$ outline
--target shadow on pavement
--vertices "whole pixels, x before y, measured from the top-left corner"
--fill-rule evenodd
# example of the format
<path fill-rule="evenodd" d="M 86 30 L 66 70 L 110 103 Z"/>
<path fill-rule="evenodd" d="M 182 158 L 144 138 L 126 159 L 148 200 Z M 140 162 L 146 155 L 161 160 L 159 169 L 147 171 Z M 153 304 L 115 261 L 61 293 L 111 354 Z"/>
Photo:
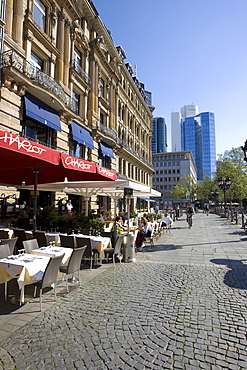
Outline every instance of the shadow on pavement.
<path fill-rule="evenodd" d="M 153 248 L 150 248 L 152 247 L 146 245 L 143 250 L 144 251 L 152 252 L 161 251 L 165 251 L 181 249 L 184 247 L 180 245 L 170 244 L 155 244 Z"/>
<path fill-rule="evenodd" d="M 229 269 L 225 275 L 224 278 L 224 283 L 228 286 L 237 289 L 247 290 L 247 260 L 243 260 L 223 259 L 211 259 L 210 262 L 214 263 L 214 264 L 227 266 Z"/>

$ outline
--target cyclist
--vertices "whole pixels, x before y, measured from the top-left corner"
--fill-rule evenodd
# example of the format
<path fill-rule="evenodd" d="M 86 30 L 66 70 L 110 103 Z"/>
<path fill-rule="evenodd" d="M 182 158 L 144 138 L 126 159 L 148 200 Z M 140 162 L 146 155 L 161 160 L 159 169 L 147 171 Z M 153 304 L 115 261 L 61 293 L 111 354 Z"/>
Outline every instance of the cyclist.
<path fill-rule="evenodd" d="M 190 203 L 186 210 L 187 220 L 187 221 L 190 229 L 192 226 L 192 217 L 194 213 L 194 212 L 193 208 L 191 204 Z"/>

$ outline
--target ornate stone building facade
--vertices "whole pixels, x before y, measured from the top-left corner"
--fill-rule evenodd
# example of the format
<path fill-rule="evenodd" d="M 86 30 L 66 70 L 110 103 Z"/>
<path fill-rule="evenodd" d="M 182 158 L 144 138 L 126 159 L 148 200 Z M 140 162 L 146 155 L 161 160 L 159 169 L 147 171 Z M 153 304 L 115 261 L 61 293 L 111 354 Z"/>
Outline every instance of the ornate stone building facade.
<path fill-rule="evenodd" d="M 4 31 L 3 49 L 1 61 L 1 69 L 2 77 L 0 91 L 0 129 L 11 132 L 63 152 L 101 165 L 117 172 L 119 178 L 128 179 L 137 183 L 151 187 L 152 183 L 151 135 L 152 125 L 152 107 L 148 106 L 144 86 L 134 75 L 130 64 L 126 63 L 126 58 L 123 48 L 115 46 L 108 31 L 102 22 L 92 0 L 63 0 L 59 1 L 39 0 L 14 0 L 6 2 L 5 19 L 1 21 L 1 27 Z M 53 196 L 44 197 L 43 204 L 51 202 L 64 194 L 57 193 Z M 14 191 L 3 184 L 2 189 L 6 193 Z M 41 109 L 46 115 L 37 113 Z"/>

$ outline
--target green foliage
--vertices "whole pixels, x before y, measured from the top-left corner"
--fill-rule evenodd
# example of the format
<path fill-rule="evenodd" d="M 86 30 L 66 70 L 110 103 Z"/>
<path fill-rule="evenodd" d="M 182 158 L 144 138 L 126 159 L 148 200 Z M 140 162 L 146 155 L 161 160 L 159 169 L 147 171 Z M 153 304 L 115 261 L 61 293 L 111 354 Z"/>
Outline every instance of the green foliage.
<path fill-rule="evenodd" d="M 139 215 L 135 212 L 130 212 L 130 218 L 134 218 L 134 219 Z"/>
<path fill-rule="evenodd" d="M 194 180 L 190 175 L 186 175 L 182 177 L 181 176 L 179 182 L 174 188 L 171 192 L 171 196 L 176 199 L 186 199 L 186 193 L 189 193 L 191 199 L 195 199 L 194 198 L 197 193 L 197 184 Z"/>
<path fill-rule="evenodd" d="M 231 180 L 231 185 L 227 193 L 227 199 L 231 201 L 235 201 L 241 203 L 242 199 L 247 197 L 247 186 L 246 165 L 243 159 L 244 157 L 241 148 L 232 148 L 232 150 L 226 151 L 225 150 L 224 155 L 220 155 L 217 164 L 216 178 L 215 182 L 217 187 L 217 181 L 221 176 L 224 180 L 228 176 Z M 222 189 L 218 198 L 223 199 L 224 195 Z"/>
<path fill-rule="evenodd" d="M 84 214 L 79 214 L 73 215 L 69 214 L 63 215 L 58 215 L 60 216 L 55 215 L 55 211 L 54 207 L 46 207 L 42 210 L 38 210 L 37 223 L 38 227 L 40 227 L 44 230 L 52 228 L 64 228 L 76 231 L 80 231 L 84 228 L 96 230 L 96 232 L 103 231 L 104 227 L 104 222 L 94 214 L 90 213 L 88 217 Z"/>

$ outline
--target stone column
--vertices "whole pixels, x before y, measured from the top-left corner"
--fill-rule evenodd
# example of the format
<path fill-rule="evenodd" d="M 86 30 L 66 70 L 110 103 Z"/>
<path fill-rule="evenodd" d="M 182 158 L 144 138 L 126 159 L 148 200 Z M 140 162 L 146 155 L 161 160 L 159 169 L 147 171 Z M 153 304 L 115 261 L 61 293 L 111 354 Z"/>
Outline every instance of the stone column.
<path fill-rule="evenodd" d="M 24 19 L 23 12 L 23 0 L 16 0 L 15 2 L 14 0 L 13 15 L 13 29 L 12 34 L 13 40 L 17 42 L 17 44 L 21 46 L 22 47 L 23 27 L 23 17 Z"/>
<path fill-rule="evenodd" d="M 6 20 L 5 30 L 6 34 L 7 34 L 12 37 L 12 33 L 13 17 L 13 0 L 7 0 L 6 3 L 6 13 L 5 22 Z"/>
<path fill-rule="evenodd" d="M 55 76 L 55 68 L 56 58 L 55 54 L 52 53 L 50 59 L 50 77 L 54 78 Z"/>
<path fill-rule="evenodd" d="M 56 66 L 56 80 L 61 83 L 63 83 L 64 65 L 64 20 L 65 18 L 64 14 L 60 12 L 58 16 L 59 16 L 58 24 L 57 41 L 57 47 L 60 52 L 60 54 L 57 59 Z"/>
<path fill-rule="evenodd" d="M 65 22 L 64 41 L 64 77 L 63 82 L 64 80 L 64 85 L 68 87 L 69 83 L 69 75 L 70 57 L 70 23 L 67 19 Z"/>
<path fill-rule="evenodd" d="M 33 33 L 29 30 L 27 30 L 27 32 L 25 36 L 24 37 L 24 45 L 26 60 L 30 62 L 31 57 L 31 53 L 33 37 Z"/>

